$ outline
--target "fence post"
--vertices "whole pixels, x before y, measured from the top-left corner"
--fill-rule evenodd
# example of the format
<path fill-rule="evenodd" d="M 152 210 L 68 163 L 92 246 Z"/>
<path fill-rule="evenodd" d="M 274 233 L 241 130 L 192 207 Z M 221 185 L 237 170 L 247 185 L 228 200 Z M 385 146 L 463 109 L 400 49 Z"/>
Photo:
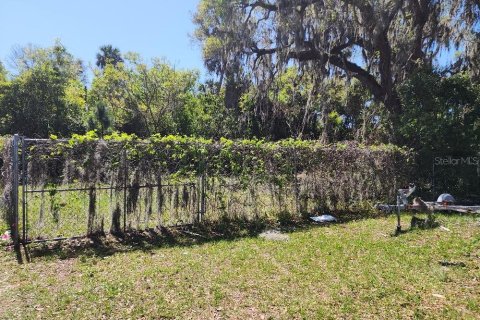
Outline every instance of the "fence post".
<path fill-rule="evenodd" d="M 11 193 L 12 207 L 12 213 L 13 217 L 10 218 L 11 224 L 11 233 L 14 245 L 14 249 L 17 255 L 17 258 L 20 264 L 22 262 L 22 258 L 20 246 L 19 223 L 19 198 L 18 194 L 19 182 L 19 165 L 18 160 L 19 143 L 20 137 L 17 133 L 13 136 L 12 147 L 12 189 Z"/>
<path fill-rule="evenodd" d="M 202 158 L 202 160 L 200 164 L 201 174 L 198 180 L 199 185 L 198 189 L 199 193 L 199 208 L 198 213 L 197 222 L 202 222 L 203 219 L 205 214 L 206 208 L 206 171 L 207 173 L 205 158 Z"/>
<path fill-rule="evenodd" d="M 433 158 L 432 165 L 432 195 L 434 196 L 436 195 L 435 188 L 435 158 Z"/>
<path fill-rule="evenodd" d="M 123 192 L 124 196 L 123 207 L 123 215 L 124 219 L 123 224 L 123 230 L 124 234 L 126 232 L 127 220 L 127 200 L 128 176 L 127 178 L 128 173 L 127 152 L 126 148 L 124 145 L 123 156 L 123 172 L 123 179 Z"/>
<path fill-rule="evenodd" d="M 25 137 L 22 136 L 21 139 L 22 149 L 21 153 L 21 157 L 22 187 L 22 240 L 23 244 L 26 244 L 28 240 L 28 232 L 27 227 L 28 229 L 27 202 L 27 196 L 26 192 L 28 179 L 27 181 L 27 155 Z"/>
<path fill-rule="evenodd" d="M 201 176 L 198 174 L 197 174 L 195 186 L 196 197 L 195 198 L 195 208 L 196 212 L 195 223 L 196 223 L 200 222 L 201 218 L 201 201 L 202 197 L 201 182 Z"/>
<path fill-rule="evenodd" d="M 201 209 L 200 222 L 203 221 L 204 216 L 206 211 L 206 174 L 205 171 L 202 175 L 201 182 Z"/>
<path fill-rule="evenodd" d="M 299 187 L 300 189 L 298 178 L 298 173 L 297 154 L 297 150 L 295 150 L 293 155 L 294 159 L 294 173 L 293 171 L 294 177 L 294 183 L 295 203 L 295 213 L 298 217 L 301 213 L 301 212 L 299 200 L 299 194 L 300 192 Z"/>

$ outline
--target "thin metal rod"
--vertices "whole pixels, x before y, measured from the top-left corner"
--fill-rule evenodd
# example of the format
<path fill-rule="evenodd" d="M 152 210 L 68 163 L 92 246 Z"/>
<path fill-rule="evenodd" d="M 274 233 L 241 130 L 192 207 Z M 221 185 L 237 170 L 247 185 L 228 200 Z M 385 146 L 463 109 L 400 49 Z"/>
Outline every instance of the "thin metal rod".
<path fill-rule="evenodd" d="M 27 238 L 27 213 L 26 202 L 27 204 L 26 195 L 27 182 L 26 161 L 26 143 L 24 137 L 21 138 L 22 146 L 22 153 L 21 157 L 22 167 L 22 226 L 23 236 L 22 243 L 25 243 Z"/>
<path fill-rule="evenodd" d="M 400 206 L 401 200 L 399 192 L 397 195 L 397 213 L 396 211 L 397 217 L 397 223 L 396 232 L 398 235 L 401 231 L 401 221 L 400 214 L 401 214 L 400 210 Z"/>
<path fill-rule="evenodd" d="M 12 194 L 13 210 L 12 214 L 14 215 L 11 220 L 13 222 L 11 226 L 12 235 L 14 244 L 14 248 L 16 253 L 18 262 L 21 263 L 23 262 L 20 245 L 19 224 L 19 196 L 18 192 L 19 186 L 19 177 L 18 150 L 19 150 L 18 146 L 20 138 L 19 134 L 15 134 L 13 138 L 12 145 Z"/>
<path fill-rule="evenodd" d="M 201 195 L 201 178 L 199 177 L 197 177 L 197 183 L 198 187 L 194 185 L 194 189 L 196 193 L 196 200 L 195 198 L 196 205 L 196 209 L 197 213 L 196 222 L 200 222 L 201 220 L 201 211 L 200 207 L 201 207 L 200 203 L 202 198 Z"/>
<path fill-rule="evenodd" d="M 60 192 L 79 191 L 88 191 L 92 188 L 68 188 L 66 189 L 44 189 L 28 190 L 27 194 L 28 193 L 34 193 L 53 192 Z M 123 187 L 116 188 L 114 187 L 96 187 L 95 190 L 102 190 L 119 189 L 123 189 Z"/>
<path fill-rule="evenodd" d="M 296 215 L 300 215 L 301 213 L 299 201 L 299 196 L 300 192 L 299 187 L 298 174 L 297 155 L 297 151 L 295 151 L 293 155 L 294 157 L 294 168 L 293 173 L 294 177 L 293 181 L 294 185 L 295 201 L 295 207 Z"/>
<path fill-rule="evenodd" d="M 187 186 L 191 186 L 195 183 L 187 183 L 183 184 L 170 184 L 162 185 L 152 184 L 137 186 L 131 186 L 109 187 L 96 187 L 93 189 L 98 190 L 117 190 L 137 188 L 143 188 L 162 187 L 166 187 Z M 41 189 L 29 190 L 25 192 L 28 193 L 32 193 L 53 192 L 59 192 L 82 191 L 88 191 L 91 189 L 89 188 L 70 188 L 66 189 Z"/>
<path fill-rule="evenodd" d="M 204 218 L 206 211 L 206 176 L 205 171 L 202 175 L 201 182 L 201 213 L 199 222 L 202 222 Z"/>
<path fill-rule="evenodd" d="M 435 190 L 435 157 L 432 162 L 432 194 L 434 197 L 436 193 Z"/>
<path fill-rule="evenodd" d="M 23 139 L 28 142 L 67 142 L 70 140 L 68 139 L 58 139 L 54 140 L 48 139 L 40 139 L 28 138 Z"/>
<path fill-rule="evenodd" d="M 124 149 L 123 152 L 124 170 L 123 189 L 124 198 L 123 205 L 123 218 L 124 216 L 123 223 L 123 231 L 126 232 L 127 218 L 127 189 L 128 179 L 127 175 L 128 173 L 127 154 L 126 149 Z"/>

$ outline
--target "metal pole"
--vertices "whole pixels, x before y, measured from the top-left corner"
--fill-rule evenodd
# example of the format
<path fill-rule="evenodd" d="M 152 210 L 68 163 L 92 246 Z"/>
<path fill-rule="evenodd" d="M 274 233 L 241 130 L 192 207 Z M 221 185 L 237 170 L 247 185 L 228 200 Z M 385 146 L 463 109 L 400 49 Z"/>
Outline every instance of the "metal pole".
<path fill-rule="evenodd" d="M 203 221 L 204 216 L 206 211 L 206 170 L 205 161 L 203 161 L 202 167 L 201 186 L 201 204 L 200 217 L 199 222 Z"/>
<path fill-rule="evenodd" d="M 14 248 L 17 255 L 17 258 L 20 263 L 22 262 L 22 258 L 20 248 L 20 244 L 19 225 L 18 227 L 19 219 L 19 198 L 18 194 L 19 182 L 18 171 L 19 167 L 18 160 L 18 146 L 20 138 L 19 134 L 15 134 L 13 138 L 12 149 L 12 194 L 13 216 L 11 220 L 12 223 L 11 228 L 12 236 L 14 244 Z"/>
<path fill-rule="evenodd" d="M 435 192 L 435 157 L 432 162 L 432 194 L 434 197 L 436 193 Z"/>
<path fill-rule="evenodd" d="M 196 221 L 197 223 L 200 222 L 201 216 L 201 207 L 200 203 L 202 198 L 201 195 L 201 177 L 197 175 L 197 182 L 195 186 L 194 186 L 196 194 L 196 200 L 195 198 L 196 206 Z"/>
<path fill-rule="evenodd" d="M 295 206 L 296 214 L 298 217 L 301 213 L 301 210 L 299 202 L 299 193 L 300 195 L 298 176 L 297 154 L 297 153 L 296 149 L 293 155 L 294 157 L 294 184 L 295 202 Z"/>
<path fill-rule="evenodd" d="M 128 181 L 127 174 L 128 174 L 127 169 L 127 153 L 125 148 L 123 151 L 123 156 L 124 166 L 123 171 L 124 169 L 123 190 L 124 196 L 123 211 L 124 219 L 123 224 L 123 228 L 124 232 L 126 232 L 127 216 L 127 185 Z"/>
<path fill-rule="evenodd" d="M 21 138 L 22 148 L 21 160 L 22 164 L 22 214 L 23 240 L 23 244 L 27 243 L 27 239 L 28 235 L 27 230 L 27 204 L 26 193 L 27 183 L 26 160 L 26 143 L 24 137 Z"/>
<path fill-rule="evenodd" d="M 400 211 L 401 197 L 399 193 L 397 193 L 397 221 L 396 234 L 400 234 L 401 232 L 401 228 Z"/>
<path fill-rule="evenodd" d="M 203 200 L 203 208 L 202 213 L 201 220 L 202 222 L 206 213 L 207 208 L 206 205 L 207 197 L 206 199 L 207 185 L 207 173 L 204 173 L 202 186 L 203 188 L 202 196 Z"/>

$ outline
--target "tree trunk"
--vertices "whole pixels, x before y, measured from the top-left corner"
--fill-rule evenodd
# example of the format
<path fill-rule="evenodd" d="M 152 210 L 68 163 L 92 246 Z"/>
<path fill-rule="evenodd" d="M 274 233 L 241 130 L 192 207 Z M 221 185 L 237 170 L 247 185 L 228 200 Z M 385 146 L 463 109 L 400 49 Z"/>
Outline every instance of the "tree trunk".
<path fill-rule="evenodd" d="M 401 100 L 396 91 L 392 90 L 391 94 L 386 96 L 385 102 L 385 106 L 388 112 L 389 120 L 391 124 L 391 132 L 389 133 L 390 137 L 390 142 L 395 144 L 399 141 L 398 130 L 400 126 L 400 120 L 402 111 Z"/>

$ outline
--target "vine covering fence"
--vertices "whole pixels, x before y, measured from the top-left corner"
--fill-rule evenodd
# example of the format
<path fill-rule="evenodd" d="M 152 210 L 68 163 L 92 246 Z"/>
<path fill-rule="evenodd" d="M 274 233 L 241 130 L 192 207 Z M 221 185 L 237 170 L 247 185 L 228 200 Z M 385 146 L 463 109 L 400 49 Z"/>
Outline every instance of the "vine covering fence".
<path fill-rule="evenodd" d="M 3 173 L 5 216 L 12 229 L 13 237 L 21 243 L 71 237 L 149 229 L 161 226 L 192 224 L 205 220 L 212 221 L 224 218 L 240 219 L 277 218 L 281 214 L 297 215 L 311 214 L 325 210 L 362 210 L 370 208 L 373 202 L 393 199 L 397 186 L 402 185 L 411 157 L 408 151 L 391 145 L 367 146 L 351 143 L 331 145 L 321 145 L 316 142 L 292 140 L 269 142 L 253 140 L 234 141 L 223 139 L 219 141 L 173 136 L 155 136 L 142 140 L 126 134 L 114 134 L 101 140 L 91 133 L 83 136 L 77 135 L 68 140 L 50 139 L 32 139 L 16 136 L 7 143 L 3 154 L 4 164 Z"/>

